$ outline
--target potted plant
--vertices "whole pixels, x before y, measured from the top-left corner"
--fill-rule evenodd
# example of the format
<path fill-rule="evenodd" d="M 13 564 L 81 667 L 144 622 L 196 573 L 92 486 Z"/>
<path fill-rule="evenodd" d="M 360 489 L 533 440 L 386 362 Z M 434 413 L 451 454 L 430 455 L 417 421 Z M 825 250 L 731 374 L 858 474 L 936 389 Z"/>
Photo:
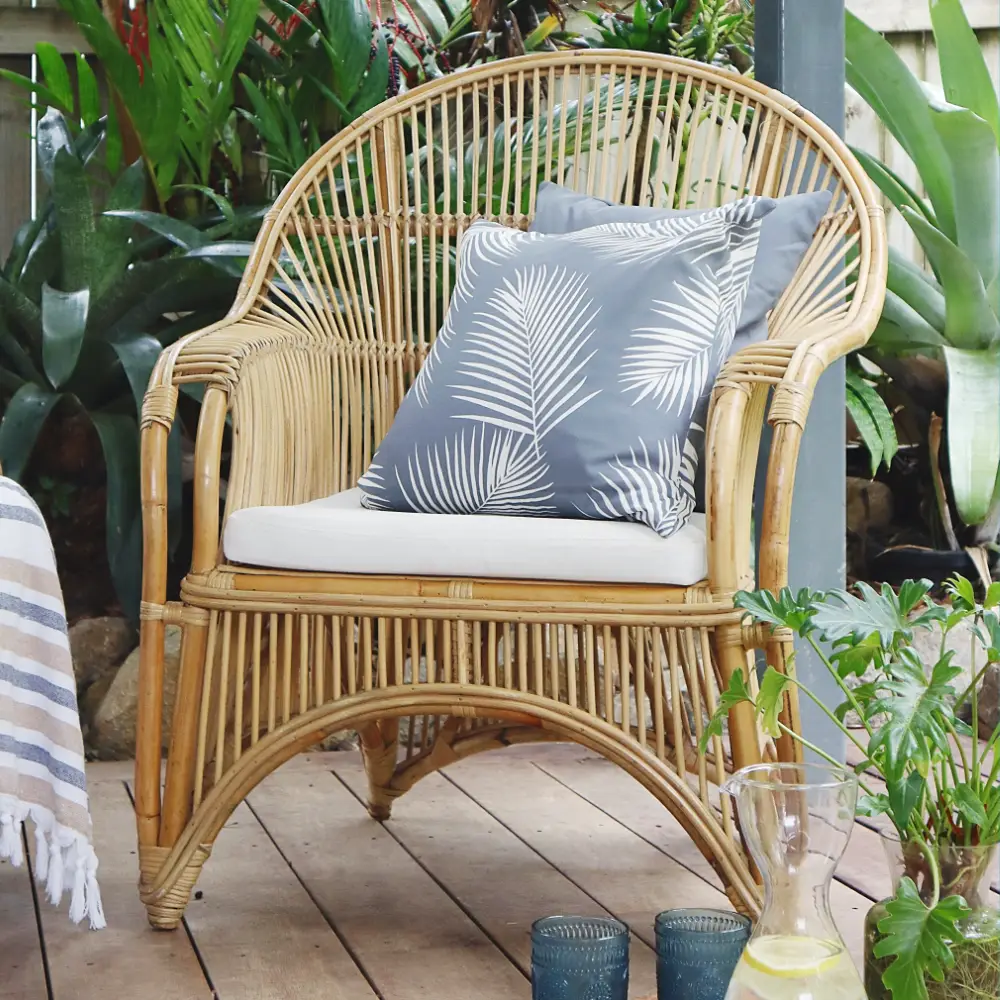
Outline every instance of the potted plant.
<path fill-rule="evenodd" d="M 853 150 L 871 178 L 910 227 L 928 259 L 929 272 L 891 248 L 885 312 L 865 354 L 889 376 L 898 390 L 909 391 L 901 356 L 919 354 L 942 360 L 947 369 L 947 401 L 943 438 L 935 400 L 916 399 L 905 409 L 919 418 L 930 470 L 928 480 L 940 525 L 933 530 L 953 554 L 949 561 L 932 552 L 922 565 L 919 552 L 891 554 L 895 564 L 908 554 L 910 575 L 930 575 L 944 562 L 963 572 L 973 571 L 966 549 L 978 550 L 975 567 L 983 576 L 1000 528 L 1000 493 L 997 489 L 1000 466 L 1000 103 L 982 49 L 959 0 L 930 0 L 930 12 L 944 91 L 939 91 L 918 80 L 887 41 L 853 14 L 846 15 L 847 82 L 874 111 L 914 164 L 927 196 L 922 196 L 880 160 L 861 150 Z"/>
<path fill-rule="evenodd" d="M 720 732 L 726 713 L 737 704 L 750 702 L 768 736 L 790 735 L 809 751 L 835 764 L 831 757 L 781 721 L 786 694 L 791 688 L 818 705 L 862 755 L 860 815 L 888 820 L 884 838 L 891 861 L 896 895 L 872 908 L 866 928 L 866 989 L 871 1000 L 955 1000 L 1000 996 L 1000 915 L 990 881 L 997 871 L 997 845 L 1000 840 L 1000 725 L 982 747 L 958 715 L 968 701 L 976 718 L 979 688 L 988 664 L 1000 660 L 1000 584 L 993 584 L 980 604 L 968 579 L 957 577 L 949 582 L 950 607 L 929 602 L 930 581 L 906 581 L 897 592 L 885 585 L 880 592 L 860 583 L 856 594 L 840 590 L 825 594 L 808 591 L 738 593 L 736 603 L 752 620 L 792 631 L 813 649 L 844 695 L 842 704 L 831 709 L 797 676 L 768 667 L 758 684 L 749 684 L 742 673 L 735 673 L 702 742 Z M 962 671 L 946 648 L 949 632 L 966 620 L 986 652 L 987 665 L 967 683 L 954 686 Z M 935 632 L 942 653 L 934 663 L 923 663 L 914 641 L 918 631 Z M 845 726 L 847 712 L 855 713 L 862 729 Z"/>

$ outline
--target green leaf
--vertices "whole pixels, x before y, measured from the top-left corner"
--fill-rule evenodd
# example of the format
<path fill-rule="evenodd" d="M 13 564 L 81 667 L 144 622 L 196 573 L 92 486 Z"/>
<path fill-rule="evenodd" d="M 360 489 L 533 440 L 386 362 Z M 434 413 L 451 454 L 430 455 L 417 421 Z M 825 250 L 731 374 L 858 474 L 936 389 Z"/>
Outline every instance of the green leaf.
<path fill-rule="evenodd" d="M 37 437 L 56 403 L 60 400 L 61 395 L 43 387 L 27 382 L 8 401 L 0 427 L 0 463 L 4 475 L 19 482 L 31 457 Z"/>
<path fill-rule="evenodd" d="M 996 143 L 1000 146 L 1000 101 L 985 59 L 981 42 L 971 27 L 965 14 L 961 0 L 930 0 L 931 21 L 940 64 L 942 81 L 948 102 L 966 107 L 990 124 L 996 138 Z"/>
<path fill-rule="evenodd" d="M 910 615 L 927 597 L 934 585 L 929 579 L 914 580 L 910 579 L 903 582 L 899 587 L 897 597 L 902 615 Z M 938 610 L 936 606 L 933 610 Z"/>
<path fill-rule="evenodd" d="M 107 496 L 106 525 L 108 560 L 116 592 L 124 611 L 133 621 L 137 621 L 140 596 L 142 543 L 140 508 L 139 443 L 138 424 L 131 415 L 91 411 L 90 416 L 101 442 L 107 472 Z"/>
<path fill-rule="evenodd" d="M 56 157 L 63 150 L 71 154 L 73 143 L 69 129 L 62 114 L 54 108 L 49 108 L 38 122 L 36 133 L 36 150 L 38 166 L 47 182 L 52 186 L 54 179 Z"/>
<path fill-rule="evenodd" d="M 76 56 L 77 83 L 79 98 L 79 117 L 85 127 L 97 123 L 101 117 L 101 103 L 97 80 L 88 60 L 85 56 L 78 52 Z"/>
<path fill-rule="evenodd" d="M 877 633 L 857 642 L 850 640 L 843 644 L 842 648 L 836 648 L 830 658 L 837 670 L 838 675 L 843 679 L 853 676 L 862 677 L 871 665 L 881 648 L 881 643 Z"/>
<path fill-rule="evenodd" d="M 941 140 L 932 123 L 927 98 L 917 80 L 888 41 L 849 11 L 846 16 L 847 82 L 874 110 L 914 163 L 933 206 L 936 219 L 945 235 L 952 239 L 956 238 L 954 193 L 949 162 Z"/>
<path fill-rule="evenodd" d="M 919 771 L 913 770 L 907 775 L 905 780 L 889 782 L 887 788 L 888 792 L 889 812 L 898 831 L 903 831 L 907 828 L 911 817 L 926 788 L 926 779 Z"/>
<path fill-rule="evenodd" d="M 946 309 L 945 336 L 952 346 L 969 349 L 986 348 L 1000 341 L 1000 322 L 992 309 L 981 274 L 977 265 L 965 252 L 921 216 L 908 209 L 903 209 L 902 214 L 918 238 L 934 268 L 945 291 Z"/>
<path fill-rule="evenodd" d="M 388 86 L 389 72 L 389 56 L 385 35 L 380 31 L 376 38 L 374 55 L 358 90 L 348 106 L 352 119 L 365 113 L 385 100 Z"/>
<path fill-rule="evenodd" d="M 899 636 L 911 636 L 912 630 L 908 618 L 901 610 L 897 596 L 889 587 L 883 587 L 881 594 L 875 591 L 867 584 L 863 582 L 856 585 L 862 596 L 858 597 L 844 590 L 834 590 L 814 604 L 815 611 L 813 622 L 825 641 L 832 642 L 847 639 L 859 641 L 876 634 L 883 646 L 889 648 Z"/>
<path fill-rule="evenodd" d="M 889 248 L 888 289 L 901 299 L 940 334 L 944 333 L 946 320 L 946 305 L 943 288 L 932 276 L 914 264 L 893 247 Z"/>
<path fill-rule="evenodd" d="M 123 274 L 135 251 L 130 239 L 134 228 L 132 220 L 108 214 L 117 211 L 133 211 L 141 208 L 146 188 L 146 172 L 142 161 L 137 161 L 121 173 L 110 193 L 104 210 L 96 224 L 94 276 L 94 298 L 98 298 Z"/>
<path fill-rule="evenodd" d="M 803 589 L 794 595 L 789 588 L 784 588 L 777 596 L 769 591 L 743 592 L 735 594 L 734 605 L 746 611 L 755 621 L 775 625 L 784 626 L 803 636 L 813 630 L 812 617 L 814 613 L 814 603 L 822 595 Z"/>
<path fill-rule="evenodd" d="M 152 371 L 163 349 L 159 340 L 152 335 L 140 333 L 128 338 L 120 338 L 109 342 L 124 370 L 132 391 L 137 418 L 141 412 L 143 401 Z"/>
<path fill-rule="evenodd" d="M 951 664 L 951 650 L 934 665 L 929 679 L 925 676 L 923 663 L 912 647 L 899 650 L 897 659 L 889 664 L 888 678 L 879 682 L 880 699 L 871 706 L 871 716 L 885 714 L 886 721 L 869 742 L 868 755 L 873 758 L 881 748 L 887 752 L 887 767 L 898 772 L 904 765 L 909 764 L 926 775 L 932 747 L 948 747 L 943 720 L 950 720 L 953 715 L 952 704 L 956 695 L 950 683 L 962 670 Z"/>
<path fill-rule="evenodd" d="M 730 678 L 730 682 L 728 688 L 720 692 L 719 699 L 716 709 L 708 725 L 703 732 L 699 747 L 699 753 L 705 754 L 713 738 L 723 736 L 723 723 L 727 718 L 730 710 L 740 704 L 749 702 L 752 706 L 753 698 L 747 683 L 747 679 L 742 671 L 734 671 Z"/>
<path fill-rule="evenodd" d="M 927 1000 L 926 975 L 940 983 L 946 971 L 954 965 L 955 958 L 948 941 L 962 938 L 957 924 L 971 912 L 961 896 L 949 896 L 939 901 L 933 909 L 927 907 L 921 899 L 913 880 L 905 876 L 900 882 L 894 899 L 886 903 L 887 915 L 878 922 L 878 929 L 885 936 L 875 944 L 874 953 L 878 958 L 894 957 L 883 976 L 883 982 L 892 992 L 894 1000 Z"/>
<path fill-rule="evenodd" d="M 987 815 L 985 807 L 978 793 L 967 784 L 958 784 L 951 791 L 951 798 L 954 808 L 962 817 L 975 826 L 985 826 L 987 822 Z"/>
<path fill-rule="evenodd" d="M 201 230 L 189 223 L 156 212 L 129 210 L 113 210 L 103 213 L 107 216 L 128 220 L 142 225 L 180 247 L 186 250 L 204 246 L 211 241 Z"/>
<path fill-rule="evenodd" d="M 995 133 L 988 123 L 968 109 L 931 100 L 931 115 L 934 126 L 941 138 L 951 164 L 955 194 L 957 243 L 976 265 L 985 285 L 989 285 L 1000 272 L 1000 154 Z"/>
<path fill-rule="evenodd" d="M 89 288 L 71 292 L 61 292 L 46 284 L 42 288 L 43 362 L 46 374 L 52 386 L 57 389 L 63 386 L 73 375 L 82 347 L 89 312 L 90 296 Z"/>
<path fill-rule="evenodd" d="M 791 681 L 787 674 L 777 671 L 773 666 L 768 666 L 761 681 L 756 705 L 761 717 L 761 728 L 764 733 L 775 738 L 780 735 L 779 716 L 784 706 L 784 693 Z"/>
<path fill-rule="evenodd" d="M 873 345 L 888 353 L 904 350 L 912 351 L 929 348 L 939 348 L 945 345 L 946 341 L 942 333 L 937 330 L 906 301 L 899 295 L 892 291 L 887 291 L 880 325 L 872 339 Z M 892 327 L 892 332 L 887 331 L 884 327 Z"/>
<path fill-rule="evenodd" d="M 59 50 L 49 42 L 39 42 L 36 46 L 35 52 L 46 86 L 59 102 L 59 106 L 72 113 L 75 105 L 73 88 L 67 67 Z"/>
<path fill-rule="evenodd" d="M 320 0 L 319 7 L 327 30 L 322 34 L 330 56 L 330 68 L 335 90 L 346 105 L 356 93 L 369 63 L 373 29 L 367 5 L 360 0 Z"/>
<path fill-rule="evenodd" d="M 905 206 L 924 214 L 932 224 L 936 224 L 933 212 L 921 197 L 894 172 L 879 160 L 863 150 L 852 146 L 851 150 L 862 165 L 869 176 L 882 192 L 898 210 Z"/>
<path fill-rule="evenodd" d="M 887 795 L 884 794 L 866 795 L 859 796 L 857 803 L 856 810 L 857 816 L 876 817 L 885 814 L 889 811 L 889 800 Z"/>
<path fill-rule="evenodd" d="M 946 428 L 948 437 L 948 464 L 956 506 L 965 525 L 977 525 L 985 519 L 990 509 L 1000 466 L 1000 349 L 973 351 L 945 346 L 944 355 L 948 373 L 948 402 Z"/>
<path fill-rule="evenodd" d="M 848 409 L 871 456 L 873 477 L 882 461 L 889 467 L 898 450 L 898 441 L 892 416 L 878 391 L 854 369 L 846 371 L 846 400 Z"/>
<path fill-rule="evenodd" d="M 65 291 L 77 291 L 90 287 L 90 276 L 94 263 L 96 228 L 93 206 L 84 165 L 71 153 L 61 148 L 55 155 L 52 195 L 55 208 L 62 251 L 62 285 Z"/>

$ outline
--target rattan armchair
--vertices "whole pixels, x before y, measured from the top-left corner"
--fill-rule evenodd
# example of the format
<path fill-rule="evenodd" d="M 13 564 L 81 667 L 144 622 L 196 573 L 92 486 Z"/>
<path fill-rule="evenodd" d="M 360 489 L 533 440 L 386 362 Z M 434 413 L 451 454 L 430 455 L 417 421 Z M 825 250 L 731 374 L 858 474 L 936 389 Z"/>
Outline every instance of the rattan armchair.
<path fill-rule="evenodd" d="M 772 664 L 785 665 L 788 640 L 743 626 L 732 595 L 753 584 L 751 516 L 758 448 L 765 416 L 773 428 L 756 568 L 761 587 L 786 585 L 791 500 L 798 450 L 816 380 L 833 360 L 864 344 L 878 319 L 885 291 L 886 247 L 882 211 L 861 168 L 835 133 L 791 100 L 748 79 L 696 63 L 641 53 L 587 51 L 521 57 L 454 74 L 382 104 L 335 137 L 297 173 L 268 213 L 229 316 L 164 351 L 151 380 L 142 417 L 144 565 L 135 793 L 143 899 L 153 927 L 177 927 L 199 872 L 226 818 L 256 784 L 291 756 L 345 727 L 358 730 L 369 779 L 371 815 L 387 818 L 393 800 L 430 772 L 475 752 L 536 740 L 576 741 L 619 764 L 669 808 L 714 866 L 735 907 L 753 915 L 759 908 L 758 889 L 729 809 L 715 791 L 727 770 L 794 748 L 762 743 L 746 705 L 732 712 L 727 733 L 699 754 L 700 735 L 733 671 L 749 671 L 753 649 L 766 648 Z M 474 218 L 527 227 L 539 182 L 546 179 L 626 203 L 675 207 L 710 206 L 750 193 L 778 196 L 829 187 L 834 200 L 792 285 L 770 315 L 768 340 L 734 354 L 716 382 L 707 435 L 707 578 L 690 587 L 295 571 L 228 563 L 221 542 L 225 520 L 246 507 L 301 504 L 351 488 L 363 472 L 431 345 L 455 277 L 455 247 Z M 181 385 L 205 385 L 195 453 L 194 550 L 179 602 L 167 602 L 167 442 Z M 162 774 L 164 625 L 183 626 L 182 654 L 164 780 Z M 222 510 L 223 450 L 230 466 Z M 797 727 L 797 706 L 787 703 L 786 722 Z"/>

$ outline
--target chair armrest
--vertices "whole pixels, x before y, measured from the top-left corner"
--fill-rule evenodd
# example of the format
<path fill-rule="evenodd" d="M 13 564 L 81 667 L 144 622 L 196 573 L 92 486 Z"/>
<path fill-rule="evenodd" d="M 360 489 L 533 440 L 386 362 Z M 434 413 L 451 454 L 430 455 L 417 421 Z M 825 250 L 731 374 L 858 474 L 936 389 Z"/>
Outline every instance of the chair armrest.
<path fill-rule="evenodd" d="M 244 506 L 299 503 L 332 493 L 331 389 L 312 360 L 332 349 L 303 331 L 257 319 L 236 316 L 187 336 L 163 352 L 151 376 L 142 411 L 142 501 L 144 544 L 143 601 L 158 606 L 165 600 L 167 536 L 166 514 L 167 438 L 176 413 L 179 386 L 198 383 L 206 385 L 196 437 L 194 483 L 194 543 L 191 572 L 200 576 L 218 564 L 221 533 L 220 514 L 222 445 L 228 417 L 232 427 L 232 456 L 226 494 L 226 513 Z M 325 446 L 331 454 L 318 454 Z"/>
<path fill-rule="evenodd" d="M 706 445 L 710 584 L 714 594 L 725 595 L 756 586 L 778 591 L 788 583 L 788 546 L 795 472 L 801 440 L 816 384 L 831 363 L 866 342 L 870 333 L 869 322 L 838 322 L 814 325 L 789 336 L 749 346 L 731 356 L 716 379 Z M 767 421 L 774 429 L 768 463 L 763 510 L 757 511 L 761 541 L 755 581 L 750 562 L 757 463 L 765 413 Z M 773 389 L 769 411 L 766 402 Z"/>

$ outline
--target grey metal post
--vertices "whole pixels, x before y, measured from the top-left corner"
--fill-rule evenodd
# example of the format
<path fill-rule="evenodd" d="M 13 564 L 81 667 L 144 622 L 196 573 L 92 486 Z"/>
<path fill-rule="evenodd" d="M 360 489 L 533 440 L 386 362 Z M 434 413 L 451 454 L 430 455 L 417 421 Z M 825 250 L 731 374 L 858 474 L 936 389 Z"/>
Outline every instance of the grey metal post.
<path fill-rule="evenodd" d="M 843 586 L 845 575 L 845 416 L 844 367 L 841 361 L 821 378 L 811 408 L 798 462 L 791 532 L 789 577 L 792 588 L 826 589 Z M 845 108 L 844 0 L 756 0 L 756 76 L 760 81 L 786 93 L 842 134 Z M 844 737 L 816 706 L 802 698 L 802 723 L 811 740 L 839 760 L 844 758 Z M 842 701 L 837 687 L 808 648 L 797 649 L 797 671 L 831 709 Z M 762 509 L 759 494 L 757 509 Z"/>

